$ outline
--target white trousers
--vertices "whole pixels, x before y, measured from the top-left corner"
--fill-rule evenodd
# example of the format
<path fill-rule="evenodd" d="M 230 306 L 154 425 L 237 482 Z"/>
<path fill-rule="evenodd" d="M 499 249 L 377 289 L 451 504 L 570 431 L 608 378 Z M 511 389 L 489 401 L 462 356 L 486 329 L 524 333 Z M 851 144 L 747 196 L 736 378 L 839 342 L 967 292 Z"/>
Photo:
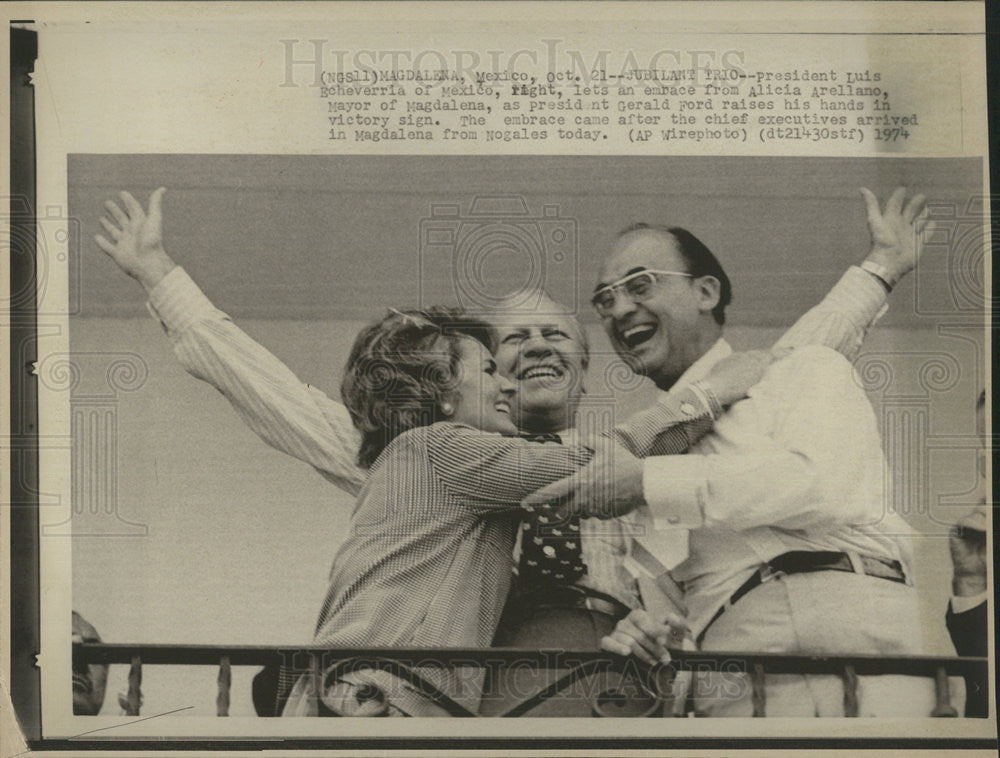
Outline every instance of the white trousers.
<path fill-rule="evenodd" d="M 751 591 L 724 612 L 709 628 L 700 647 L 705 651 L 735 651 L 816 655 L 918 655 L 923 653 L 916 592 L 912 586 L 848 572 L 822 571 L 774 578 Z M 838 675 L 765 675 L 765 715 L 788 717 L 844 716 L 844 682 Z M 935 702 L 933 680 L 923 677 L 890 675 L 859 677 L 857 692 L 860 717 L 929 717 Z M 708 672 L 696 677 L 694 693 L 696 712 L 711 716 L 753 716 L 752 690 L 748 674 Z"/>

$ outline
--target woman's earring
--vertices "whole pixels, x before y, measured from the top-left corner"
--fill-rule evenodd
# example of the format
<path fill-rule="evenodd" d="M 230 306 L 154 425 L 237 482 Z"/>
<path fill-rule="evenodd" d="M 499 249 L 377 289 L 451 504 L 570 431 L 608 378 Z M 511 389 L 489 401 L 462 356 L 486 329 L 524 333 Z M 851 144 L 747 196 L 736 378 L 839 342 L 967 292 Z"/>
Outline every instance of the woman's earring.
<path fill-rule="evenodd" d="M 454 412 L 454 408 L 452 404 L 448 402 L 441 402 L 441 409 L 442 413 L 446 416 L 451 416 Z"/>

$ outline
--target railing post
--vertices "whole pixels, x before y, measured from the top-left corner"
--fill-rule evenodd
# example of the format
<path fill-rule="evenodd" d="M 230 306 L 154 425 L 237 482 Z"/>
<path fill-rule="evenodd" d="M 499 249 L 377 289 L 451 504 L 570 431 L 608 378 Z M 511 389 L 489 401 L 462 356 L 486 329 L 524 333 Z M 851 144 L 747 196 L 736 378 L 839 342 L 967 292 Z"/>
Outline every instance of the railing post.
<path fill-rule="evenodd" d="M 320 667 L 320 661 L 317 655 L 311 653 L 309 657 L 310 665 L 309 663 L 310 688 L 312 695 L 315 699 L 315 704 L 317 708 L 322 701 L 323 691 L 323 685 Z"/>
<path fill-rule="evenodd" d="M 754 663 L 751 677 L 751 691 L 753 711 L 753 717 L 764 717 L 766 712 L 765 676 L 763 664 L 759 663 Z"/>
<path fill-rule="evenodd" d="M 843 704 L 845 717 L 850 717 L 854 718 L 859 717 L 858 679 L 855 667 L 849 664 L 844 667 L 842 676 L 844 691 Z"/>
<path fill-rule="evenodd" d="M 126 703 L 126 715 L 131 716 L 136 716 L 140 715 L 140 709 L 142 701 L 141 689 L 142 675 L 142 665 L 140 656 L 133 656 L 131 662 L 128 680 L 129 685 Z"/>
<path fill-rule="evenodd" d="M 230 657 L 227 655 L 223 655 L 220 660 L 218 679 L 217 710 L 217 716 L 226 718 L 229 714 L 230 701 L 231 673 Z"/>
<path fill-rule="evenodd" d="M 950 685 L 945 667 L 937 667 L 935 671 L 935 697 L 936 701 L 935 706 L 931 714 L 934 717 L 946 717 L 950 718 L 958 716 L 958 712 L 951 703 L 950 698 Z"/>

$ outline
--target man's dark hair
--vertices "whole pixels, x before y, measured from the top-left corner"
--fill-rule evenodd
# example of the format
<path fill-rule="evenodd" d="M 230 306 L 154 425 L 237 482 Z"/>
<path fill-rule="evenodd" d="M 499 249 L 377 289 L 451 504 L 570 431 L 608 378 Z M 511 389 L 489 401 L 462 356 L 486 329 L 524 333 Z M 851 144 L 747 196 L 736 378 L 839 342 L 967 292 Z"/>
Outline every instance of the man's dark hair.
<path fill-rule="evenodd" d="M 631 225 L 620 232 L 619 237 L 638 231 L 648 230 L 668 234 L 674 238 L 678 249 L 685 261 L 688 272 L 694 277 L 711 276 L 717 279 L 720 284 L 719 302 L 712 311 L 715 321 L 720 325 L 725 324 L 725 309 L 732 299 L 732 289 L 730 281 L 721 264 L 713 253 L 696 237 L 687 229 L 639 222 Z"/>
<path fill-rule="evenodd" d="M 447 308 L 431 308 L 421 310 L 391 311 L 382 319 L 363 328 L 354 342 L 341 385 L 342 399 L 362 437 L 358 455 L 358 464 L 368 469 L 392 440 L 408 430 L 446 420 L 440 404 L 453 392 L 459 378 L 459 339 L 473 338 L 485 346 L 492 354 L 495 350 L 495 337 L 491 326 L 483 321 L 466 316 L 460 310 Z"/>

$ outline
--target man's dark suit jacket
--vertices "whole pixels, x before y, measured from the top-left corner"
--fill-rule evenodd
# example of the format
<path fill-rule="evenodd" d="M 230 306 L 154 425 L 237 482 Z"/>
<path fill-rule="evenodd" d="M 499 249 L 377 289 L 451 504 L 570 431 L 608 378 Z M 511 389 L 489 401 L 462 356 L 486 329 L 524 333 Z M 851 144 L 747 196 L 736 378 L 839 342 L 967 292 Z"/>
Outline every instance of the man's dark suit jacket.
<path fill-rule="evenodd" d="M 958 614 L 952 611 L 950 604 L 946 616 L 946 624 L 958 655 L 963 656 L 988 656 L 987 621 L 987 609 L 988 605 L 985 601 L 969 610 Z M 965 717 L 973 717 L 986 718 L 988 714 L 988 678 L 984 672 L 983 676 L 965 676 L 967 696 L 966 694 Z"/>

